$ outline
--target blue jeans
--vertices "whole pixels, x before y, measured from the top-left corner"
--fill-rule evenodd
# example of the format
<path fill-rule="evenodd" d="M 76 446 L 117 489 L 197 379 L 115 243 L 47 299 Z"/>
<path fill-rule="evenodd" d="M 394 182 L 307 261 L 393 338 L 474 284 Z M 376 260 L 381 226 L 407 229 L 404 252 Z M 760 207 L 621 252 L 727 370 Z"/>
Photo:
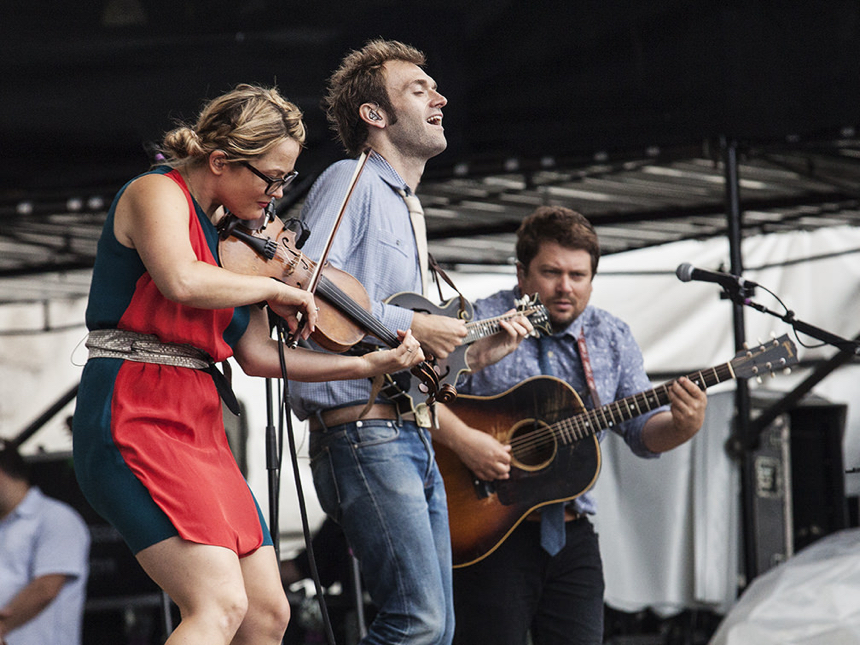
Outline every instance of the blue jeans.
<path fill-rule="evenodd" d="M 342 526 L 350 546 L 361 565 L 364 582 L 378 613 L 362 643 L 368 645 L 449 645 L 453 636 L 454 622 L 452 582 L 452 561 L 446 499 L 442 480 L 436 465 L 429 433 L 413 423 L 382 420 L 365 420 L 333 427 L 311 433 L 310 456 L 315 487 L 323 510 Z"/>

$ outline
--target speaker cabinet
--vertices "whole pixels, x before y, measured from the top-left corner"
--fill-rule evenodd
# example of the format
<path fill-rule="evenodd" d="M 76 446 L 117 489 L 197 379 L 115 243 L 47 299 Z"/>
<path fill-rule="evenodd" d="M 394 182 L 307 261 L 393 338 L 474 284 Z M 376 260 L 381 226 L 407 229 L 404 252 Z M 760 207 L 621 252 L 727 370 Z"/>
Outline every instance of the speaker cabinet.
<path fill-rule="evenodd" d="M 795 549 L 799 550 L 824 536 L 848 527 L 848 516 L 845 492 L 843 449 L 843 435 L 847 413 L 847 405 L 811 404 L 801 405 L 790 411 L 792 468 L 792 501 Z"/>
<path fill-rule="evenodd" d="M 794 552 L 794 545 L 790 435 L 790 418 L 785 414 L 776 418 L 760 435 L 760 444 L 753 457 L 753 465 L 755 493 L 753 500 L 753 519 L 758 575 L 791 557 Z"/>
<path fill-rule="evenodd" d="M 806 398 L 773 421 L 761 434 L 759 446 L 753 453 L 753 462 L 755 489 L 753 512 L 758 574 L 763 573 L 818 539 L 848 526 L 848 510 L 845 495 L 842 440 L 847 412 L 847 405 L 833 404 L 815 396 Z M 772 401 L 759 398 L 753 401 L 756 407 L 763 408 Z"/>

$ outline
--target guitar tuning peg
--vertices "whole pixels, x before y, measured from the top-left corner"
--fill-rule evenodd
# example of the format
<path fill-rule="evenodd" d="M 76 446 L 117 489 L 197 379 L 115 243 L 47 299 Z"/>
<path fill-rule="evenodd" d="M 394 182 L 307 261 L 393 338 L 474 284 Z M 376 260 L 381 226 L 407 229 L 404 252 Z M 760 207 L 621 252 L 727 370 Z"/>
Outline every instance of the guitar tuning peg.
<path fill-rule="evenodd" d="M 742 343 L 742 348 L 746 350 L 750 349 L 749 343 L 745 342 Z"/>
<path fill-rule="evenodd" d="M 760 376 L 756 376 L 755 379 L 757 383 L 762 384 L 763 381 L 761 376 L 759 375 Z"/>
<path fill-rule="evenodd" d="M 776 338 L 776 333 L 772 330 L 771 329 L 770 336 L 770 337 L 772 340 Z"/>
<path fill-rule="evenodd" d="M 760 345 L 764 344 L 762 340 L 760 338 L 756 339 L 758 340 L 758 344 Z"/>
<path fill-rule="evenodd" d="M 787 367 L 783 369 L 782 372 L 784 375 L 788 375 L 791 374 L 792 371 L 790 367 Z"/>

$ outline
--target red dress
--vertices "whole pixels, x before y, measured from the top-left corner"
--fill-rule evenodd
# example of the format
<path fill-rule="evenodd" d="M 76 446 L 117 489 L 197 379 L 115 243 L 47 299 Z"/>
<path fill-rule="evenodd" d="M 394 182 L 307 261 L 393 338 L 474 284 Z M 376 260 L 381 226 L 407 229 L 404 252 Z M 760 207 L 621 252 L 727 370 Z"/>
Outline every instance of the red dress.
<path fill-rule="evenodd" d="M 174 533 L 192 542 L 228 547 L 241 556 L 254 552 L 268 535 L 256 503 L 232 455 L 223 425 L 221 401 L 210 374 L 196 369 L 98 357 L 87 362 L 83 374 L 74 421 L 75 466 L 81 486 L 93 506 L 120 531 L 135 552 Z M 232 355 L 232 347 L 247 327 L 248 308 L 210 310 L 190 307 L 165 299 L 153 282 L 135 250 L 122 246 L 113 236 L 113 216 L 116 200 L 109 214 L 99 246 L 87 312 L 89 329 L 115 328 L 156 335 L 163 342 L 189 344 L 205 351 L 218 363 Z M 189 239 L 198 259 L 216 266 L 217 231 L 192 198 L 177 171 L 156 170 L 172 179 L 186 192 L 190 214 Z"/>

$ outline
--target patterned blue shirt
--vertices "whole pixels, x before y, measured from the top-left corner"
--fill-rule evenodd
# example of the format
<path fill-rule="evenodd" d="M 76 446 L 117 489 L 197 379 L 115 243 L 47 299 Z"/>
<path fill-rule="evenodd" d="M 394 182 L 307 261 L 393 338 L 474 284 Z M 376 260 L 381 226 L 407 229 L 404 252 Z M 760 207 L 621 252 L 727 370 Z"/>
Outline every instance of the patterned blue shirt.
<path fill-rule="evenodd" d="M 496 363 L 468 376 L 457 388 L 459 393 L 486 396 L 502 393 L 531 377 L 548 373 L 566 382 L 575 390 L 586 407 L 593 408 L 579 353 L 577 341 L 580 331 L 584 329 L 589 359 L 593 370 L 596 389 L 602 405 L 648 390 L 653 387 L 645 372 L 642 354 L 627 324 L 604 310 L 590 306 L 564 330 L 543 339 L 526 338 L 517 350 Z M 642 442 L 642 428 L 652 415 L 668 408 L 662 407 L 612 427 L 639 457 L 657 457 Z M 474 303 L 476 320 L 498 316 L 511 309 L 515 299 L 521 296 L 518 289 L 499 292 Z M 593 497 L 587 492 L 574 501 L 577 511 L 592 513 L 596 510 Z M 599 433 L 598 439 L 602 442 L 606 431 Z M 548 370 L 541 370 L 542 361 Z"/>
<path fill-rule="evenodd" d="M 348 272 L 362 284 L 370 299 L 373 315 L 392 333 L 410 328 L 413 311 L 381 303 L 399 292 L 422 293 L 421 278 L 417 247 L 407 206 L 398 190 L 412 194 L 406 183 L 381 155 L 374 153 L 370 157 L 354 190 L 328 256 L 328 264 Z M 314 184 L 303 207 L 301 218 L 311 230 L 311 235 L 301 251 L 315 262 L 321 255 L 356 168 L 357 160 L 343 160 L 330 166 Z M 369 379 L 316 383 L 291 382 L 291 401 L 298 419 L 305 419 L 316 411 L 368 402 L 371 384 Z M 313 349 L 322 349 L 312 343 Z"/>

